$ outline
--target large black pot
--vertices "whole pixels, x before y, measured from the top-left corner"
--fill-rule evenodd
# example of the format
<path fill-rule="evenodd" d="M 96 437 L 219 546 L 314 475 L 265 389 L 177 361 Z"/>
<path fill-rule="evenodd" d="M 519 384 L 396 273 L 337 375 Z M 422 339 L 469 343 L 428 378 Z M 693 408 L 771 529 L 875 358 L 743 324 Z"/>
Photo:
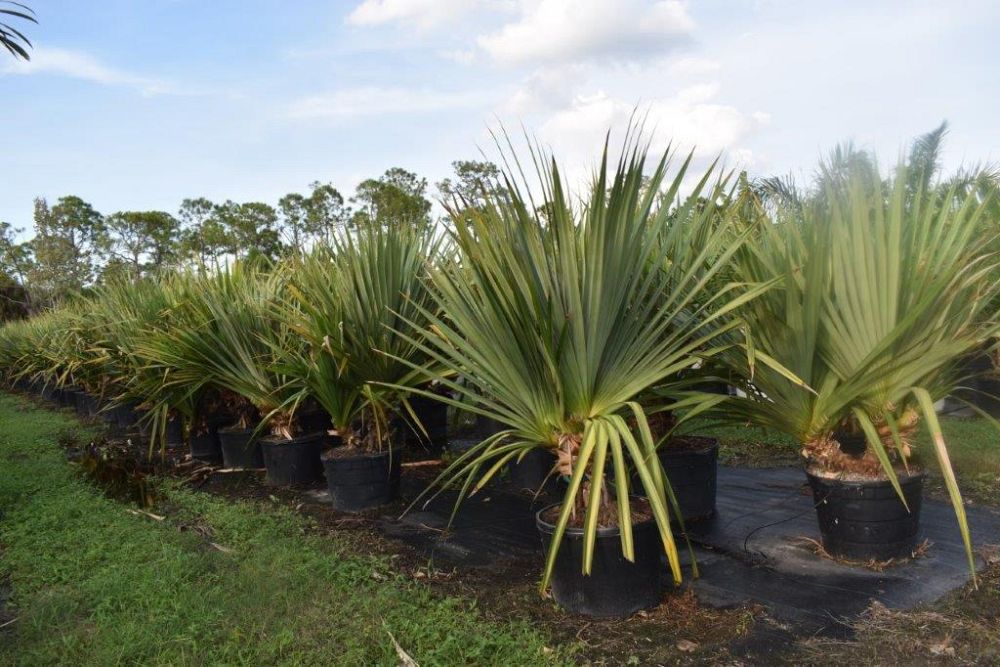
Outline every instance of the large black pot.
<path fill-rule="evenodd" d="M 73 409 L 78 411 L 78 395 L 81 393 L 79 389 L 72 387 L 62 389 L 60 396 L 60 406 Z"/>
<path fill-rule="evenodd" d="M 634 562 L 630 562 L 622 555 L 620 530 L 616 528 L 599 528 L 597 532 L 590 576 L 582 574 L 584 532 L 577 528 L 567 528 L 556 558 L 551 579 L 551 592 L 556 601 L 570 612 L 597 617 L 624 617 L 659 604 L 662 597 L 660 578 L 661 563 L 660 558 L 661 546 L 655 522 L 650 520 L 633 523 Z M 536 525 L 541 535 L 544 549 L 549 548 L 556 527 L 543 518 L 550 507 L 536 513 Z"/>
<path fill-rule="evenodd" d="M 679 505 L 684 524 L 712 518 L 716 510 L 717 467 L 719 444 L 717 438 L 686 436 L 684 449 L 671 448 L 669 443 L 658 451 L 659 458 Z"/>
<path fill-rule="evenodd" d="M 263 453 L 259 439 L 252 439 L 254 429 L 240 429 L 234 427 L 219 429 L 218 433 L 220 442 L 222 459 L 226 468 L 256 469 L 264 468 Z"/>
<path fill-rule="evenodd" d="M 545 449 L 537 448 L 530 450 L 519 462 L 515 456 L 508 466 L 508 478 L 513 487 L 518 490 L 536 491 L 554 482 L 555 475 L 550 475 L 556 460 L 552 453 Z"/>
<path fill-rule="evenodd" d="M 405 421 L 405 430 L 408 445 L 422 448 L 435 455 L 439 455 L 446 446 L 448 437 L 448 418 L 447 405 L 443 402 L 422 396 L 414 396 L 408 401 L 420 424 L 415 424 L 407 413 Z"/>
<path fill-rule="evenodd" d="M 140 417 L 137 406 L 134 402 L 129 402 L 120 405 L 113 409 L 118 428 L 124 431 L 129 431 L 136 428 Z"/>
<path fill-rule="evenodd" d="M 285 486 L 311 484 L 321 480 L 323 473 L 321 454 L 326 435 L 322 433 L 314 433 L 291 439 L 275 437 L 265 437 L 260 440 L 263 457 L 263 463 L 266 470 L 266 483 L 273 486 Z"/>
<path fill-rule="evenodd" d="M 171 448 L 182 447 L 185 445 L 183 424 L 182 418 L 177 417 L 169 419 L 165 427 L 164 434 L 164 439 L 166 447 Z"/>
<path fill-rule="evenodd" d="M 117 408 L 111 407 L 111 402 L 106 402 L 101 405 L 99 415 L 106 426 L 111 429 L 116 430 L 118 427 L 118 419 Z"/>
<path fill-rule="evenodd" d="M 476 420 L 476 432 L 481 439 L 485 439 L 502 431 L 508 428 L 505 424 L 494 419 L 483 415 L 477 415 Z"/>
<path fill-rule="evenodd" d="M 192 458 L 214 464 L 218 464 L 222 462 L 222 456 L 219 431 L 214 427 L 209 427 L 199 433 L 193 433 L 189 435 L 188 442 L 190 454 Z"/>
<path fill-rule="evenodd" d="M 98 407 L 97 399 L 86 391 L 80 390 L 75 395 L 75 405 L 76 411 L 79 416 L 88 418 L 96 415 Z"/>
<path fill-rule="evenodd" d="M 832 555 L 861 560 L 884 560 L 910 554 L 917 542 L 924 472 L 899 477 L 900 485 L 909 507 L 909 512 L 888 480 L 848 481 L 806 473 L 812 488 L 824 549 Z"/>
<path fill-rule="evenodd" d="M 360 511 L 390 502 L 397 497 L 400 481 L 402 452 L 399 450 L 367 454 L 360 454 L 356 456 L 326 455 L 323 460 L 328 487 L 333 507 L 338 510 L 354 512 Z"/>

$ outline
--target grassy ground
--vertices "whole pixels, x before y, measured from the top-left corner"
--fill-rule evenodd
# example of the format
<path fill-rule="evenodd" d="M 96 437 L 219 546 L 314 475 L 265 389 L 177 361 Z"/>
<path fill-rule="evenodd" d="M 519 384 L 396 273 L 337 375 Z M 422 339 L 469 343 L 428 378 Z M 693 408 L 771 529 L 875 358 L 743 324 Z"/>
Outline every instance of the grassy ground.
<path fill-rule="evenodd" d="M 396 575 L 387 558 L 359 556 L 336 537 L 311 534 L 307 519 L 284 509 L 230 501 L 168 484 L 161 491 L 165 518 L 160 520 L 108 499 L 74 472 L 55 441 L 81 426 L 71 417 L 32 409 L 16 398 L 0 397 L 0 652 L 0 664 L 172 664 L 401 664 L 394 642 L 421 664 L 536 664 L 565 662 L 570 656 L 527 623 L 484 620 L 469 599 L 434 596 L 427 588 Z"/>

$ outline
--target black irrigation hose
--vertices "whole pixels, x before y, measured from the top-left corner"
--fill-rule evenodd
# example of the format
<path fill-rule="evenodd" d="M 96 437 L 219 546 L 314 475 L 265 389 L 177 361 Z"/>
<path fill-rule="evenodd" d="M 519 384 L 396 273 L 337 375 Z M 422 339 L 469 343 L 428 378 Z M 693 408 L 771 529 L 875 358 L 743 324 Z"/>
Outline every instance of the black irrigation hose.
<path fill-rule="evenodd" d="M 749 542 L 753 535 L 761 530 L 781 524 L 800 517 L 811 512 L 814 512 L 819 505 L 826 501 L 829 492 L 824 497 L 814 504 L 809 509 L 804 510 L 786 518 L 756 527 L 749 532 L 745 537 L 743 545 L 743 550 L 751 564 L 754 560 L 748 546 Z"/>
<path fill-rule="evenodd" d="M 826 500 L 827 496 L 824 496 L 821 500 L 813 504 L 809 509 L 801 511 L 780 520 L 764 524 L 752 529 L 745 537 L 743 543 L 743 551 L 747 560 L 752 564 L 756 564 L 755 559 L 749 548 L 749 542 L 754 534 L 762 530 L 793 520 L 816 510 L 816 508 Z M 729 519 L 723 526 L 727 526 L 736 521 L 743 518 L 762 514 L 766 511 L 770 511 L 781 507 L 791 500 L 801 495 L 801 486 L 799 488 L 782 499 L 778 503 L 770 505 L 764 510 L 743 513 Z"/>

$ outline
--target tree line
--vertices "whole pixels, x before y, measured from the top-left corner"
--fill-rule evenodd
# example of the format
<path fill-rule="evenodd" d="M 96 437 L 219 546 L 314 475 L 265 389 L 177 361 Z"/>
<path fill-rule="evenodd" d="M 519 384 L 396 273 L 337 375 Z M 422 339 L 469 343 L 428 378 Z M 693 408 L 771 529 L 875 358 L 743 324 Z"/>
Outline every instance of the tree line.
<path fill-rule="evenodd" d="M 308 192 L 292 192 L 280 198 L 275 205 L 257 201 L 239 202 L 228 200 L 220 203 L 201 197 L 184 199 L 175 213 L 164 211 L 120 211 L 104 215 L 81 197 L 68 194 L 51 203 L 44 198 L 34 199 L 33 238 L 17 241 L 24 229 L 0 220 L 0 321 L 55 305 L 100 283 L 118 279 L 135 280 L 163 271 L 189 267 L 212 267 L 233 258 L 272 262 L 287 254 L 303 252 L 319 241 L 329 240 L 339 229 L 377 225 L 385 228 L 430 226 L 434 223 L 427 178 L 394 166 L 380 176 L 362 181 L 348 199 L 332 184 L 318 181 L 309 184 Z M 489 162 L 455 161 L 453 175 L 435 184 L 438 199 L 448 202 L 474 202 L 484 183 L 498 175 L 497 167 Z"/>

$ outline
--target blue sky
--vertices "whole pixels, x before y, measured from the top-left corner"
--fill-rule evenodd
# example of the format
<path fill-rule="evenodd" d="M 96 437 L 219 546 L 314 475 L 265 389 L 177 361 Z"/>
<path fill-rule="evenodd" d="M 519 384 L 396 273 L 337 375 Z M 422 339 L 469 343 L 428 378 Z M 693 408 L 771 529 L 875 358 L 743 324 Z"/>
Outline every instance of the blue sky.
<path fill-rule="evenodd" d="M 436 181 L 449 174 L 451 160 L 475 158 L 491 145 L 488 130 L 501 122 L 514 129 L 523 125 L 578 175 L 586 174 L 608 127 L 621 128 L 636 105 L 646 113 L 658 147 L 669 141 L 696 147 L 700 161 L 722 152 L 730 166 L 745 166 L 757 173 L 809 173 L 819 156 L 840 140 L 851 139 L 891 162 L 909 139 L 948 118 L 951 127 L 945 158 L 947 168 L 1000 158 L 1000 51 L 995 44 L 1000 2 L 840 2 L 619 0 L 105 0 L 29 0 L 41 24 L 27 28 L 36 46 L 29 65 L 0 59 L 0 80 L 4 109 L 0 219 L 28 228 L 34 196 L 80 195 L 105 213 L 131 209 L 175 209 L 188 196 L 270 202 L 315 180 L 331 181 L 346 194 L 362 179 L 399 165 Z"/>

